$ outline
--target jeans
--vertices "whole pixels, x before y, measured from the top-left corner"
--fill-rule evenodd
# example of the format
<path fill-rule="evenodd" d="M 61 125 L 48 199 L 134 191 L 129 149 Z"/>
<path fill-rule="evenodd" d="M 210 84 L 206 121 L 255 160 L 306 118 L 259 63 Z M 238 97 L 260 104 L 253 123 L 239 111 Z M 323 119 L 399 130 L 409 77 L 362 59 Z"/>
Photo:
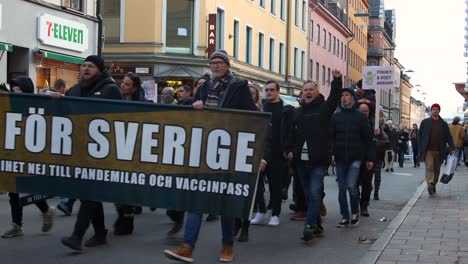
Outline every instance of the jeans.
<path fill-rule="evenodd" d="M 307 203 L 307 214 L 306 225 L 314 226 L 315 225 L 321 225 L 320 206 L 322 198 L 323 186 L 324 178 L 325 166 L 309 166 L 301 163 L 298 167 L 302 182 Z"/>
<path fill-rule="evenodd" d="M 338 197 L 340 208 L 340 212 L 343 219 L 350 220 L 350 214 L 348 205 L 347 192 L 349 192 L 350 201 L 351 207 L 351 214 L 358 214 L 359 210 L 359 193 L 357 185 L 361 161 L 354 161 L 349 163 L 339 162 L 337 160 L 336 165 L 337 178 L 339 190 L 339 197 Z"/>
<path fill-rule="evenodd" d="M 198 213 L 188 212 L 185 227 L 183 240 L 185 244 L 188 244 L 192 249 L 195 248 L 196 241 L 197 241 L 202 221 L 202 214 Z M 233 237 L 234 221 L 234 217 L 226 216 L 221 216 L 222 240 L 223 245 L 233 245 Z"/>
<path fill-rule="evenodd" d="M 20 200 L 19 193 L 15 193 L 11 192 L 9 194 L 9 200 L 11 212 L 12 220 L 12 222 L 18 225 L 18 226 L 22 226 L 23 211 L 23 207 L 20 204 Z M 48 211 L 49 207 L 46 201 L 47 200 L 40 200 L 35 203 L 35 204 L 40 210 L 42 213 L 46 213 Z"/>
<path fill-rule="evenodd" d="M 455 156 L 457 159 L 457 167 L 459 162 L 460 161 L 462 152 L 462 148 L 460 148 L 456 147 L 455 150 Z"/>

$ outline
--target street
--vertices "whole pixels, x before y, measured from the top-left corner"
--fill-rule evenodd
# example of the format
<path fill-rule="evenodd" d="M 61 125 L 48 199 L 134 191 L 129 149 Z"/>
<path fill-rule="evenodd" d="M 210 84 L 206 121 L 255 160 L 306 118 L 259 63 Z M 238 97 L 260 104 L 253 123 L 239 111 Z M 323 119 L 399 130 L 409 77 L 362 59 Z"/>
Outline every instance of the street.
<path fill-rule="evenodd" d="M 364 236 L 375 238 L 384 230 L 412 196 L 424 178 L 424 167 L 413 169 L 411 163 L 407 161 L 403 170 L 395 164 L 395 173 L 382 172 L 382 182 L 379 201 L 372 200 L 369 208 L 370 218 L 362 217 L 360 225 L 355 228 L 339 229 L 334 226 L 340 221 L 337 193 L 336 176 L 325 176 L 325 202 L 328 209 L 328 215 L 324 220 L 325 236 L 305 244 L 301 239 L 304 222 L 296 222 L 289 220 L 289 208 L 290 200 L 283 202 L 281 225 L 275 228 L 265 226 L 251 226 L 249 243 L 235 243 L 235 263 L 247 264 L 252 263 L 357 263 L 372 245 L 358 243 L 358 236 Z M 135 217 L 135 230 L 132 236 L 116 237 L 112 235 L 112 224 L 116 217 L 114 205 L 105 203 L 106 225 L 109 230 L 108 245 L 98 248 L 84 248 L 83 252 L 77 254 L 60 244 L 61 237 L 71 235 L 77 211 L 77 203 L 73 216 L 63 216 L 61 212 L 57 212 L 56 222 L 50 234 L 41 234 L 40 229 L 42 220 L 38 209 L 33 205 L 25 208 L 23 222 L 24 236 L 10 239 L 0 239 L 0 251 L 2 255 L 2 263 L 133 263 L 175 263 L 164 257 L 163 250 L 177 246 L 183 233 L 179 233 L 176 239 L 167 239 L 165 233 L 171 228 L 171 222 L 165 214 L 165 210 L 159 209 L 153 212 L 144 207 L 143 214 Z M 221 230 L 219 221 L 212 223 L 203 223 L 194 257 L 196 263 L 217 263 L 221 246 Z M 10 225 L 11 221 L 7 194 L 1 194 L 0 199 L 0 225 L 2 233 Z M 48 203 L 54 207 L 61 200 L 52 198 Z M 92 228 L 89 228 L 86 238 L 92 236 Z M 388 221 L 380 221 L 381 217 L 386 217 Z"/>

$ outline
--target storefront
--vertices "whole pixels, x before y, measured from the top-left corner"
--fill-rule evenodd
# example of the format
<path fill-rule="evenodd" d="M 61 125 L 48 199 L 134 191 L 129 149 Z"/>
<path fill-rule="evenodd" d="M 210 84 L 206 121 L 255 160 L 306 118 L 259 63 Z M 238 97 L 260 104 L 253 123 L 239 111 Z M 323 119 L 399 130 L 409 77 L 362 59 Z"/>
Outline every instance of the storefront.
<path fill-rule="evenodd" d="M 39 93 L 51 87 L 58 78 L 66 81 L 68 88 L 78 82 L 80 65 L 87 56 L 97 53 L 97 20 L 92 17 L 68 11 L 54 5 L 44 5 L 27 1 L 6 1 L 0 9 L 0 17 L 3 17 L 3 24 L 0 28 L 0 83 L 8 82 L 19 76 L 29 76 L 35 83 L 37 92 Z M 20 17 L 10 10 L 22 10 Z"/>

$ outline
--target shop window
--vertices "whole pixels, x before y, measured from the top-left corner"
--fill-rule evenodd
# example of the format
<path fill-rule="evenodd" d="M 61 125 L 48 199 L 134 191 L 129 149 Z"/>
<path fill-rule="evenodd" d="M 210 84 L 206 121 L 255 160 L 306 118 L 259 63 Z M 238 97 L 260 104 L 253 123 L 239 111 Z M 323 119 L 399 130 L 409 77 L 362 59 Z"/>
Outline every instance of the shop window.
<path fill-rule="evenodd" d="M 194 3 L 194 1 L 184 0 L 171 0 L 167 1 L 166 18 L 166 51 L 173 53 L 185 53 L 187 54 L 192 52 L 193 34 Z"/>
<path fill-rule="evenodd" d="M 62 6 L 68 8 L 82 12 L 84 11 L 83 4 L 83 0 L 62 0 Z"/>
<path fill-rule="evenodd" d="M 120 17 L 121 11 L 120 0 L 101 0 L 101 6 L 104 28 L 105 40 L 109 42 L 120 42 L 120 23 L 121 15 Z"/>

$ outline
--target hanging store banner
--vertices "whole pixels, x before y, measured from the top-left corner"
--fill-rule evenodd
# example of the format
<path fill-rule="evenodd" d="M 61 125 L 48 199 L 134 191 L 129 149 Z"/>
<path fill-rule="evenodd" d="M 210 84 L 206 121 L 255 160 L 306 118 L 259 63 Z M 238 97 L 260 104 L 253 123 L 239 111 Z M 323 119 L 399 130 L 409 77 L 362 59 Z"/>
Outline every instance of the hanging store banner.
<path fill-rule="evenodd" d="M 215 109 L 195 110 L 191 107 L 135 102 L 128 102 L 67 97 L 54 99 L 46 95 L 0 94 L 0 176 L 0 191 L 6 191 L 51 196 L 66 197 L 198 212 L 244 217 L 249 215 L 256 187 L 258 167 L 262 158 L 266 132 L 270 118 L 269 114 L 245 111 Z"/>
<path fill-rule="evenodd" d="M 363 71 L 363 75 L 362 79 L 363 89 L 392 89 L 400 87 L 400 71 L 394 66 L 364 66 Z"/>
<path fill-rule="evenodd" d="M 216 14 L 209 14 L 208 25 L 208 57 L 210 57 L 216 50 Z"/>
<path fill-rule="evenodd" d="M 89 33 L 86 25 L 78 22 L 46 14 L 44 14 L 38 17 L 38 38 L 44 45 L 48 45 L 76 51 L 83 52 L 88 49 Z"/>

